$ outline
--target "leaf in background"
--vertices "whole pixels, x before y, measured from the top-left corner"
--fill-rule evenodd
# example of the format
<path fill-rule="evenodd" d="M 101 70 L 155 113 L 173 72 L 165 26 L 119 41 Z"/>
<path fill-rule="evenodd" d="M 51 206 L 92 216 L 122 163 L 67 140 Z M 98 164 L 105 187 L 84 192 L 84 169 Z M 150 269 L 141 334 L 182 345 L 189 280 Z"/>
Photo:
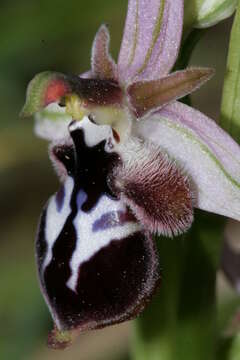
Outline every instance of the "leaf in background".
<path fill-rule="evenodd" d="M 232 344 L 231 350 L 227 359 L 230 360 L 239 360 L 240 358 L 240 334 L 239 334 L 233 339 Z"/>
<path fill-rule="evenodd" d="M 234 137 L 236 141 L 240 142 L 240 39 L 240 2 L 238 8 L 235 18 L 231 34 L 227 65 L 224 84 L 223 93 L 221 112 L 221 119 L 220 123 L 223 128 L 227 131 Z"/>
<path fill-rule="evenodd" d="M 150 305 L 137 321 L 133 340 L 132 359 L 137 360 L 159 359 L 164 360 L 211 360 L 215 360 L 216 330 L 215 279 L 219 256 L 219 246 L 224 224 L 221 217 L 197 210 L 195 214 L 195 221 L 187 234 L 169 240 L 163 237 L 156 239 L 162 268 L 162 285 Z"/>

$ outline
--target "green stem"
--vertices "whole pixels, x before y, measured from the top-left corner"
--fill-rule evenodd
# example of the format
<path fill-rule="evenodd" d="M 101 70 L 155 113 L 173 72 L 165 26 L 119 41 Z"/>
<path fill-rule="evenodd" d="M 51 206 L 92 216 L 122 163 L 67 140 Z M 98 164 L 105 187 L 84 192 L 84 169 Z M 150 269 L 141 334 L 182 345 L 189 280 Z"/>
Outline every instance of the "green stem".
<path fill-rule="evenodd" d="M 186 38 L 183 42 L 183 43 L 181 47 L 180 54 L 176 63 L 174 67 L 174 70 L 178 70 L 185 69 L 188 65 L 193 52 L 196 46 L 199 41 L 204 35 L 206 33 L 207 29 L 193 29 Z"/>
<path fill-rule="evenodd" d="M 240 0 L 239 3 L 238 8 L 235 16 L 231 34 L 228 56 L 226 71 L 225 75 L 222 102 L 220 123 L 222 127 L 234 137 L 236 141 L 240 142 L 240 78 Z"/>

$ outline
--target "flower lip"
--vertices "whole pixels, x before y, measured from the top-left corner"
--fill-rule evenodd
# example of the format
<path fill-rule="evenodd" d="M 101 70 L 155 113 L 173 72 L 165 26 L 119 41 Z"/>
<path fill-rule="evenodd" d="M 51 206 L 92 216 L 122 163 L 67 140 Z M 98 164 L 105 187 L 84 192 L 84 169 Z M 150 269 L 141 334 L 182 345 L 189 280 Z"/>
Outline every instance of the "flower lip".
<path fill-rule="evenodd" d="M 55 347 L 66 347 L 71 340 L 71 331 L 80 331 L 99 328 L 133 318 L 145 307 L 159 283 L 160 270 L 155 244 L 148 232 L 144 232 L 129 211 L 125 203 L 118 199 L 108 186 L 107 177 L 112 168 L 120 163 L 119 155 L 115 152 L 108 153 L 105 146 L 110 133 L 110 126 L 93 124 L 86 116 L 82 121 L 70 122 L 69 131 L 74 146 L 70 148 L 62 147 L 57 149 L 58 161 L 62 161 L 67 173 L 62 189 L 54 196 L 50 200 L 44 210 L 40 222 L 36 245 L 37 258 L 39 277 L 43 293 L 59 331 L 50 337 L 49 344 Z"/>

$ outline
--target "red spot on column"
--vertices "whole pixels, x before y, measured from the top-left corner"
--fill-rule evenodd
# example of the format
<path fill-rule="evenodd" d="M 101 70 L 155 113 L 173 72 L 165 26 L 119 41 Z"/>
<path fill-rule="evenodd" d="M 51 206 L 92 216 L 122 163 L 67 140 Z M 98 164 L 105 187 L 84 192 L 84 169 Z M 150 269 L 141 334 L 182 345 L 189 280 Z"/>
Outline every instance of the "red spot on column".
<path fill-rule="evenodd" d="M 46 106 L 49 104 L 57 101 L 67 94 L 71 92 L 71 89 L 69 85 L 61 79 L 55 79 L 48 85 L 45 96 L 44 101 L 44 106 Z"/>

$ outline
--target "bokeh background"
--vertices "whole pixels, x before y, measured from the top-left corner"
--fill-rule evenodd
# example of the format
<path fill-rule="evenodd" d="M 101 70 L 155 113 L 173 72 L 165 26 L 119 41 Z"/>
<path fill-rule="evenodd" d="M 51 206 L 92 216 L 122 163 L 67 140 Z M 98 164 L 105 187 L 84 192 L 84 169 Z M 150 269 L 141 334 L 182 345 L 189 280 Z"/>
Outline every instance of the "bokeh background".
<path fill-rule="evenodd" d="M 43 0 L 39 1 L 29 0 L 0 0 L 0 226 L 1 230 L 0 243 L 0 360 L 52 360 L 56 359 L 87 360 L 128 360 L 132 329 L 132 322 L 82 335 L 71 348 L 62 352 L 50 350 L 46 347 L 47 332 L 53 324 L 39 290 L 34 260 L 34 238 L 39 215 L 44 204 L 48 198 L 57 188 L 57 180 L 47 156 L 47 143 L 36 138 L 33 133 L 33 123 L 31 119 L 25 120 L 19 119 L 18 115 L 24 102 L 26 87 L 28 83 L 35 74 L 44 70 L 54 70 L 65 73 L 80 73 L 86 71 L 89 67 L 91 43 L 98 28 L 103 22 L 109 24 L 112 37 L 111 45 L 113 56 L 117 57 L 126 12 L 127 0 Z M 193 104 L 218 121 L 223 80 L 231 22 L 231 19 L 208 30 L 201 40 L 194 52 L 191 63 L 197 65 L 215 67 L 217 76 L 193 96 Z"/>

